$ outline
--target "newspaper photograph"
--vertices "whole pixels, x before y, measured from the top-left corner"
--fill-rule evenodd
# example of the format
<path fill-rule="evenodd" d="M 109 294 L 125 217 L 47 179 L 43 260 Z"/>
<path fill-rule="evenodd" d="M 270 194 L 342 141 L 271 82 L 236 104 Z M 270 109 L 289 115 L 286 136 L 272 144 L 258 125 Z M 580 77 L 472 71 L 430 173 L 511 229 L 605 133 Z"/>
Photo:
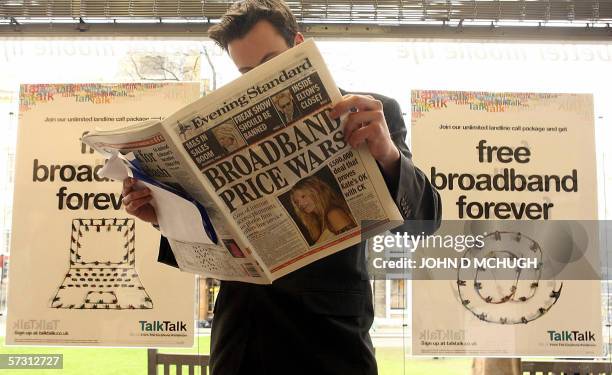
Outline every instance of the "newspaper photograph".
<path fill-rule="evenodd" d="M 176 112 L 161 122 L 138 125 L 110 132 L 93 132 L 82 139 L 107 156 L 120 153 L 134 171 L 141 172 L 202 207 L 202 222 L 210 241 L 206 243 L 186 241 L 168 233 L 160 221 L 161 232 L 167 236 L 181 270 L 226 280 L 237 280 L 255 283 L 268 283 L 310 263 L 360 242 L 364 231 L 374 235 L 389 229 L 402 218 L 388 191 L 379 168 L 365 145 L 355 150 L 343 140 L 343 118 L 333 120 L 328 112 L 342 97 L 313 41 L 309 40 L 268 61 L 219 89 Z M 207 222 L 211 222 L 212 230 L 207 230 Z M 368 228 L 361 227 L 367 221 Z"/>

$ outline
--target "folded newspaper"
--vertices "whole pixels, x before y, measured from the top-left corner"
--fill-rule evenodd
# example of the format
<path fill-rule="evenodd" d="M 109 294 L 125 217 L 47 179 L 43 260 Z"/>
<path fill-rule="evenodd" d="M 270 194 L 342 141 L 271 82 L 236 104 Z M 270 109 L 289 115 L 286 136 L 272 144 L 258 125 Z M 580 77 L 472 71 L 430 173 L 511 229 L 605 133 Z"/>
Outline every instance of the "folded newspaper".
<path fill-rule="evenodd" d="M 153 197 L 162 233 L 167 236 L 181 270 L 219 279 L 267 284 L 308 264 L 360 242 L 364 233 L 378 233 L 389 229 L 402 218 L 389 193 L 379 169 L 366 147 L 354 149 L 344 141 L 341 121 L 329 117 L 330 106 L 342 98 L 313 40 L 309 40 L 261 65 L 221 88 L 183 108 L 161 121 L 149 121 L 118 129 L 96 130 L 83 137 L 83 141 L 107 157 L 128 164 L 134 176 L 154 186 Z M 161 191 L 170 191 L 182 200 L 195 202 L 191 212 L 171 208 L 184 207 L 167 200 Z M 199 230 L 205 234 L 199 236 L 192 233 Z"/>

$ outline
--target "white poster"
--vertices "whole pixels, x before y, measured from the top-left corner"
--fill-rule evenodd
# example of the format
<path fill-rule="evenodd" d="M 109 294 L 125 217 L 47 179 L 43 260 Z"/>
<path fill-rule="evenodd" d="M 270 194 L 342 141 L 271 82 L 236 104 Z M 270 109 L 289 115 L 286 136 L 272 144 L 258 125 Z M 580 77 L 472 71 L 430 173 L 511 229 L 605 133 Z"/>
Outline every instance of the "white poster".
<path fill-rule="evenodd" d="M 121 183 L 97 177 L 97 173 L 104 164 L 103 158 L 79 141 L 84 132 L 95 128 L 114 127 L 148 119 L 161 119 L 199 97 L 198 83 L 145 83 L 97 84 L 51 84 L 21 85 L 20 108 L 16 164 L 6 342 L 10 345 L 64 345 L 138 347 L 188 347 L 193 345 L 194 313 L 194 276 L 157 262 L 160 234 L 153 227 L 127 214 L 121 203 Z"/>
<path fill-rule="evenodd" d="M 459 261 L 458 265 L 430 263 L 430 270 L 417 270 L 413 284 L 413 319 L 412 342 L 414 355 L 518 356 L 580 356 L 593 357 L 602 355 L 601 302 L 597 222 L 597 194 L 593 102 L 592 95 L 437 91 L 412 91 L 412 145 L 416 164 L 422 168 L 440 193 L 443 204 L 443 219 L 463 226 L 468 234 L 475 227 L 482 228 L 479 248 L 450 251 Z M 534 259 L 532 268 L 516 265 L 509 277 L 499 277 L 490 265 L 501 259 L 507 265 L 519 259 Z M 455 268 L 444 277 L 433 277 L 435 267 Z M 435 249 L 419 249 L 417 258 L 428 258 Z M 491 261 L 485 266 L 474 267 L 476 261 Z"/>

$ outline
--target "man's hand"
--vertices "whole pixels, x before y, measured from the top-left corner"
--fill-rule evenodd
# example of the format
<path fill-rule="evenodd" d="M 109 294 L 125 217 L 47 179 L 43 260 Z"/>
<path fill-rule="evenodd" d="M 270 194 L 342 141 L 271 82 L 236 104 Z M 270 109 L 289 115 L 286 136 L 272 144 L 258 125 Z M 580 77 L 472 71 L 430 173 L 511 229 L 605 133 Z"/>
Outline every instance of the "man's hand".
<path fill-rule="evenodd" d="M 355 95 L 345 95 L 341 101 L 335 105 L 330 114 L 334 118 L 338 118 L 347 113 L 348 117 L 344 126 L 344 133 L 345 141 L 354 148 L 358 147 L 365 142 L 372 156 L 378 161 L 386 175 L 393 178 L 397 175 L 399 167 L 400 153 L 391 138 L 385 118 L 381 101 L 375 99 L 371 96 Z"/>
<path fill-rule="evenodd" d="M 125 208 L 128 213 L 142 220 L 150 223 L 154 225 L 158 225 L 156 213 L 154 207 L 150 204 L 152 197 L 150 189 L 146 188 L 139 190 L 134 190 L 136 179 L 129 177 L 123 180 L 123 189 L 122 193 L 123 197 L 123 203 Z"/>

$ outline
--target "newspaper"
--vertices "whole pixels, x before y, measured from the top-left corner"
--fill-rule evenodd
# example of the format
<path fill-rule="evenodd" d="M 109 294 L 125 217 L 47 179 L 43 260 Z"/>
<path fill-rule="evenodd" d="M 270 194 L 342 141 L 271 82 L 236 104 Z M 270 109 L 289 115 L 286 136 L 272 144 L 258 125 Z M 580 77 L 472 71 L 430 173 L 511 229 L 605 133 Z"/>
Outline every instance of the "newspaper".
<path fill-rule="evenodd" d="M 108 157 L 118 154 L 132 156 L 135 162 L 131 166 L 202 205 L 203 227 L 210 221 L 214 233 L 208 232 L 211 241 L 191 242 L 168 236 L 171 247 L 181 270 L 219 279 L 265 284 L 315 261 L 360 242 L 364 233 L 384 232 L 402 218 L 389 193 L 379 169 L 366 147 L 354 149 L 343 140 L 342 119 L 334 120 L 329 115 L 330 107 L 342 98 L 313 40 L 308 40 L 261 65 L 221 88 L 183 108 L 162 121 L 149 121 L 122 129 L 98 130 L 85 136 L 83 141 Z"/>

